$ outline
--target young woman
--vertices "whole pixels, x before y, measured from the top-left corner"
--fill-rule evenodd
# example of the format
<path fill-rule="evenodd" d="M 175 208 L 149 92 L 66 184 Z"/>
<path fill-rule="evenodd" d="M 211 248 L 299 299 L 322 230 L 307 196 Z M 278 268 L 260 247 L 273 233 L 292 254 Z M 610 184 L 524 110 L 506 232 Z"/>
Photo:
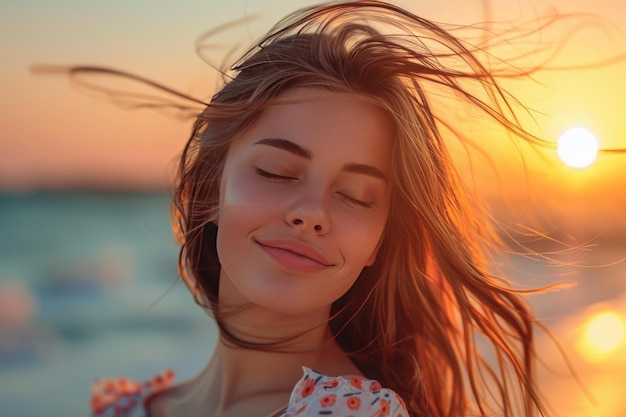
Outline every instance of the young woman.
<path fill-rule="evenodd" d="M 433 95 L 452 97 L 502 125 L 508 132 L 528 141 L 539 141 L 517 123 L 511 100 L 496 82 L 497 74 L 479 61 L 478 51 L 439 26 L 392 5 L 375 1 L 324 4 L 288 16 L 233 66 L 234 74 L 200 114 L 181 157 L 173 205 L 174 230 L 181 243 L 180 272 L 199 304 L 212 313 L 220 329 L 219 341 L 208 366 L 190 381 L 173 384 L 173 373 L 165 373 L 143 385 L 124 379 L 98 381 L 92 401 L 94 415 L 205 416 L 422 416 L 431 417 L 548 415 L 534 379 L 534 317 L 517 292 L 502 278 L 491 273 L 488 254 L 499 246 L 476 199 L 468 192 L 453 165 L 442 134 L 453 130 L 432 104 Z M 486 344 L 492 362 L 484 358 L 477 344 Z"/>

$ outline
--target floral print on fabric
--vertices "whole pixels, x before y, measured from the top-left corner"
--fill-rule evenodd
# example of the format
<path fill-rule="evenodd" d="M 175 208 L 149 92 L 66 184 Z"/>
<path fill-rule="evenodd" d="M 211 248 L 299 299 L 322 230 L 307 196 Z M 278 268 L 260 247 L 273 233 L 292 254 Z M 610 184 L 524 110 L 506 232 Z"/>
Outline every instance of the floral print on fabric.
<path fill-rule="evenodd" d="M 172 385 L 175 375 L 174 371 L 168 370 L 155 376 L 143 383 L 126 378 L 111 378 L 99 379 L 94 382 L 92 386 L 92 395 L 90 404 L 93 417 L 146 417 L 146 402 L 153 395 Z"/>
<path fill-rule="evenodd" d="M 329 377 L 325 376 L 305 367 L 303 376 L 293 389 L 288 407 L 279 417 L 317 417 L 321 416 L 342 417 L 408 417 L 408 413 L 401 398 L 391 390 L 383 388 L 377 381 L 369 380 L 359 376 Z"/>
<path fill-rule="evenodd" d="M 322 416 L 339 417 L 409 417 L 403 402 L 393 391 L 384 388 L 376 381 L 357 376 L 328 377 L 305 367 L 303 376 L 292 391 L 287 409 L 279 417 L 318 417 Z M 91 409 L 93 417 L 147 417 L 147 404 L 154 395 L 172 385 L 175 375 L 173 371 L 168 370 L 143 383 L 126 378 L 109 378 L 96 380 L 92 387 Z"/>

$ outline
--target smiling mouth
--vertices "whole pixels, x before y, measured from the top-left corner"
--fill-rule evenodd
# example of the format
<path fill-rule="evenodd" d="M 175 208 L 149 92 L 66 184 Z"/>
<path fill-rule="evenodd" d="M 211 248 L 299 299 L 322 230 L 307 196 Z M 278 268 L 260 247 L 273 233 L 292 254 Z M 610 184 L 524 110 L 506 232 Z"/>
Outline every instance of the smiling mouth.
<path fill-rule="evenodd" d="M 264 252 L 270 256 L 275 262 L 288 269 L 305 272 L 316 272 L 332 266 L 334 265 L 315 259 L 309 256 L 290 249 L 261 243 L 257 242 Z"/>

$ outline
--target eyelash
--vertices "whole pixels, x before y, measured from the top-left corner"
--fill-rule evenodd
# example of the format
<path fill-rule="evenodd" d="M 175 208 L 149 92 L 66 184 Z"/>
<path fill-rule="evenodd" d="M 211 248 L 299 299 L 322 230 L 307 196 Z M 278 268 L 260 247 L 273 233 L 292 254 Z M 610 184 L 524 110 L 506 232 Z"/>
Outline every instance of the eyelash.
<path fill-rule="evenodd" d="M 293 180 L 297 180 L 297 178 L 293 177 L 279 175 L 268 172 L 258 168 L 256 170 L 257 174 L 264 178 L 277 182 L 288 182 Z M 356 199 L 346 194 L 342 193 L 337 193 L 345 200 L 352 205 L 364 208 L 371 208 L 372 204 L 367 202 Z"/>
<path fill-rule="evenodd" d="M 338 193 L 351 204 L 361 207 L 366 208 L 371 208 L 372 204 L 370 203 L 355 199 L 343 193 Z"/>
<path fill-rule="evenodd" d="M 295 180 L 298 178 L 292 177 L 279 175 L 268 172 L 258 168 L 256 170 L 258 174 L 262 177 L 275 181 L 280 182 L 285 182 L 293 180 Z"/>

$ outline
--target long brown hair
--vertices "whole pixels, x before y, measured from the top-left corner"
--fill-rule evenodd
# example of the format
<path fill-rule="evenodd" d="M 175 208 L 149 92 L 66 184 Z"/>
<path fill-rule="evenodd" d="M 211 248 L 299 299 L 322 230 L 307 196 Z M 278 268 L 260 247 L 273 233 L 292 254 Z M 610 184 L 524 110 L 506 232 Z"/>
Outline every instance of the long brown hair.
<path fill-rule="evenodd" d="M 220 177 L 231 140 L 252 124 L 266 106 L 290 88 L 303 87 L 355 93 L 370 99 L 390 114 L 397 132 L 392 147 L 392 207 L 376 263 L 364 270 L 352 288 L 333 304 L 329 326 L 338 343 L 367 377 L 376 379 L 402 396 L 412 416 L 446 417 L 472 415 L 487 416 L 499 408 L 504 416 L 547 414 L 534 380 L 535 352 L 533 330 L 538 324 L 520 295 L 504 279 L 489 272 L 489 254 L 500 245 L 479 202 L 466 188 L 451 159 L 441 130 L 453 131 L 433 108 L 432 94 L 446 94 L 481 112 L 504 127 L 510 134 L 531 142 L 542 142 L 519 125 L 515 110 L 518 103 L 499 86 L 497 76 L 524 76 L 524 71 L 497 71 L 480 62 L 478 47 L 471 47 L 441 26 L 392 5 L 374 0 L 323 5 L 299 11 L 279 23 L 232 67 L 233 76 L 213 98 L 195 122 L 193 133 L 182 153 L 173 205 L 177 220 L 175 226 L 181 238 L 180 272 L 189 284 L 199 289 L 198 299 L 209 301 L 209 307 L 216 312 L 220 263 L 215 250 L 216 226 L 212 223 L 218 206 Z M 496 362 L 490 365 L 476 345 L 486 341 Z M 228 333 L 215 314 L 222 331 L 234 344 L 249 346 Z"/>

